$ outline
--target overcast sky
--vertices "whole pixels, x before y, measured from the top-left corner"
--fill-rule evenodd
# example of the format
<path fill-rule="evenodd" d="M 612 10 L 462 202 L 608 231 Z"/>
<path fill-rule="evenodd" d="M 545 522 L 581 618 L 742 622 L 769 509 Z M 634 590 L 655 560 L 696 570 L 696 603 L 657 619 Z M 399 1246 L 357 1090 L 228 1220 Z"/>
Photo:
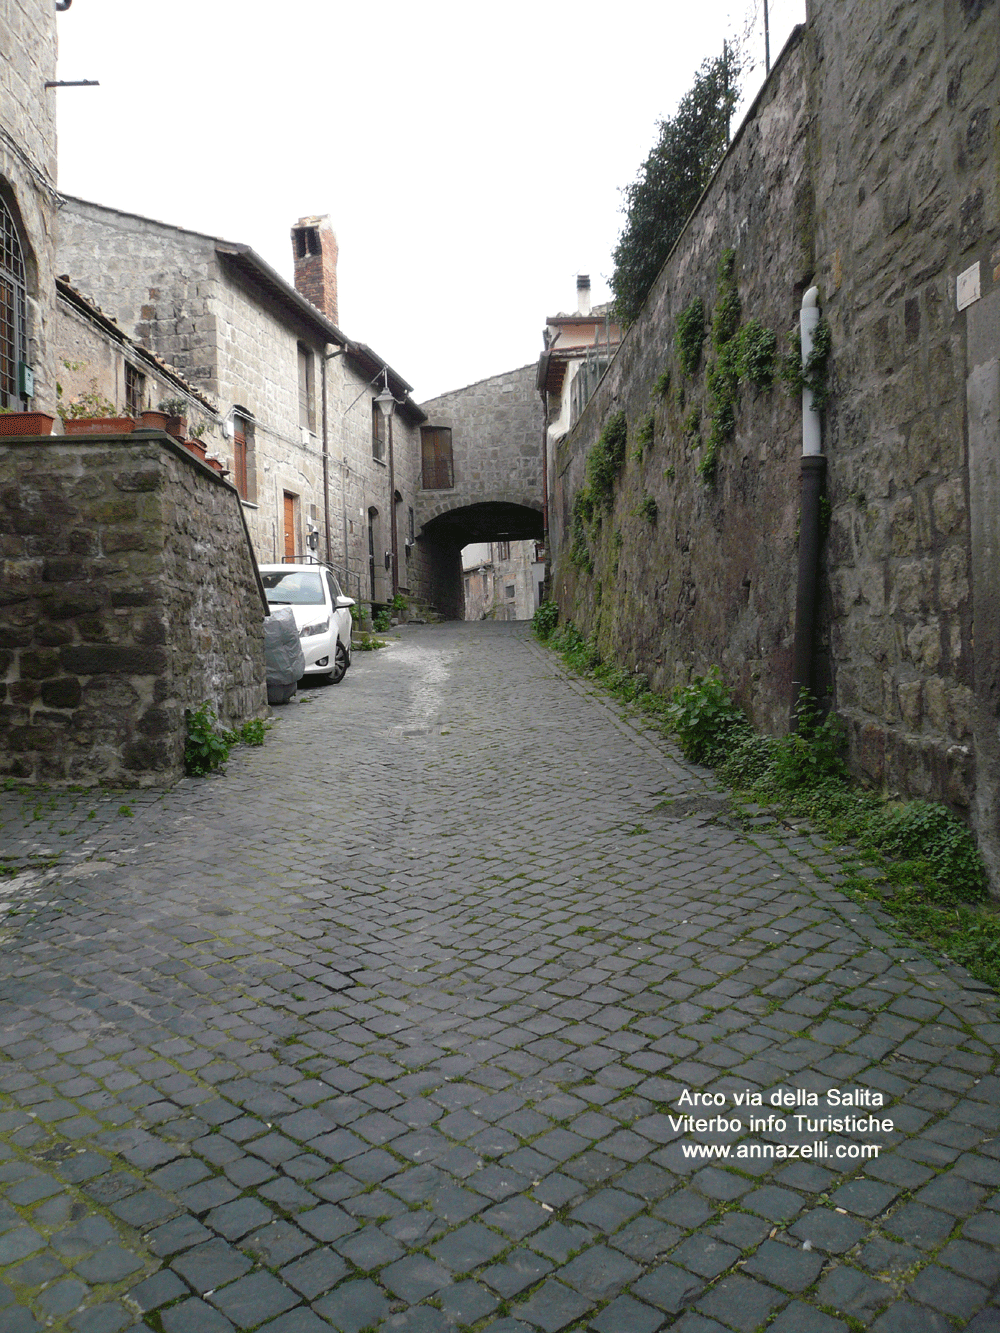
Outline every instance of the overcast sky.
<path fill-rule="evenodd" d="M 368 343 L 411 383 L 419 401 L 537 359 L 545 316 L 575 307 L 575 274 L 591 274 L 595 302 L 606 299 L 612 251 L 622 224 L 620 188 L 631 181 L 656 138 L 658 119 L 673 113 L 697 66 L 756 18 L 750 54 L 759 61 L 745 88 L 752 97 L 763 75 L 762 0 L 576 0 L 571 4 L 515 0 L 491 8 L 453 0 L 386 0 L 376 7 L 298 0 L 288 5 L 246 0 L 77 0 L 59 19 L 60 79 L 99 79 L 101 87 L 58 90 L 61 190 L 119 208 L 250 245 L 291 280 L 290 227 L 300 215 L 329 214 L 339 243 L 340 326 L 350 337 Z M 804 0 L 769 0 L 772 58 L 804 13 Z"/>

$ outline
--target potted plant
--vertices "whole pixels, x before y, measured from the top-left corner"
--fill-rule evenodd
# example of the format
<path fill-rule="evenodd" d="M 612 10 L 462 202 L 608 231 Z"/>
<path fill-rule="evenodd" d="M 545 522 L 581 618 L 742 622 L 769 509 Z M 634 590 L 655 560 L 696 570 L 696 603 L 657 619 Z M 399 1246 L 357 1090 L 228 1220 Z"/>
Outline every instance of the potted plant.
<path fill-rule="evenodd" d="M 167 416 L 165 430 L 182 442 L 187 432 L 187 401 L 181 397 L 163 399 L 158 405 L 159 411 Z"/>
<path fill-rule="evenodd" d="M 154 429 L 164 431 L 167 429 L 167 425 L 169 418 L 165 412 L 156 410 L 145 410 L 140 413 L 139 422 L 139 428 L 146 430 Z"/>
<path fill-rule="evenodd" d="M 136 424 L 133 418 L 117 416 L 116 404 L 101 394 L 94 379 L 90 390 L 79 395 L 65 407 L 60 403 L 59 412 L 63 419 L 65 434 L 111 434 L 130 433 Z M 58 392 L 61 399 L 61 387 Z"/>
<path fill-rule="evenodd" d="M 0 437 L 50 435 L 55 418 L 45 413 L 19 411 L 9 408 L 0 408 Z"/>

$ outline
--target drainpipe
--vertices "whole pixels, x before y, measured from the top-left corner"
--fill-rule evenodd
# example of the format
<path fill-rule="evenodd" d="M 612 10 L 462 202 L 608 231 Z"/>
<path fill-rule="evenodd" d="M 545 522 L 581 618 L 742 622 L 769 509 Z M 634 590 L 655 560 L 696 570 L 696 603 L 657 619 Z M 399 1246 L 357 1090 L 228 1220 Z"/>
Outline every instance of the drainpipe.
<path fill-rule="evenodd" d="M 817 589 L 820 541 L 820 506 L 826 463 L 822 450 L 821 416 L 813 407 L 813 392 L 804 386 L 802 393 L 802 430 L 801 497 L 798 576 L 793 656 L 792 695 L 790 703 L 790 731 L 797 730 L 799 694 L 804 689 L 814 695 L 814 659 Z M 804 295 L 800 312 L 801 352 L 804 366 L 812 350 L 814 333 L 820 318 L 818 287 L 812 286 Z"/>
<path fill-rule="evenodd" d="M 332 543 L 330 525 L 329 433 L 328 426 L 328 406 L 327 363 L 330 358 L 324 350 L 321 359 L 322 428 L 322 457 L 323 497 L 326 562 L 328 566 L 332 564 Z"/>

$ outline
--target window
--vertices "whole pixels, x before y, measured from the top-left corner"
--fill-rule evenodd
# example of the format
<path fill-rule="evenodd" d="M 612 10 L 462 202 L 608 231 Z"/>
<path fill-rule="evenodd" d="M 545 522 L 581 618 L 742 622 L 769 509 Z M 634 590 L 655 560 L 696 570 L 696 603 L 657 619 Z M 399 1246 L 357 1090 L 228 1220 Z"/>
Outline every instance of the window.
<path fill-rule="evenodd" d="M 510 541 L 497 542 L 497 559 L 500 561 L 506 561 L 510 559 Z"/>
<path fill-rule="evenodd" d="M 373 399 L 372 404 L 372 454 L 374 459 L 378 461 L 384 461 L 386 452 L 386 440 L 387 432 L 386 419 L 381 410 Z"/>
<path fill-rule="evenodd" d="M 314 371 L 314 357 L 312 351 L 300 342 L 297 346 L 298 357 L 299 405 L 299 424 L 314 434 L 316 430 L 316 413 Z"/>
<path fill-rule="evenodd" d="M 408 507 L 408 537 L 411 542 L 415 542 L 415 515 L 413 507 Z"/>
<path fill-rule="evenodd" d="M 513 599 L 515 596 L 515 585 L 511 584 L 506 586 L 505 590 L 505 594 L 508 599 Z"/>
<path fill-rule="evenodd" d="M 256 479 L 254 433 L 254 423 L 249 417 L 238 412 L 234 416 L 234 454 L 233 481 L 241 497 L 251 503 L 256 503 Z"/>
<path fill-rule="evenodd" d="M 138 417 L 142 411 L 145 398 L 145 383 L 146 377 L 135 367 L 131 363 L 125 362 L 125 384 L 126 416 L 134 418 Z"/>
<path fill-rule="evenodd" d="M 19 363 L 25 359 L 27 342 L 25 269 L 21 247 L 12 217 L 4 202 L 0 198 L 0 406 L 15 408 L 22 406 L 19 393 L 18 374 Z"/>
<path fill-rule="evenodd" d="M 422 456 L 422 487 L 427 490 L 453 488 L 454 484 L 452 442 L 452 432 L 450 428 L 438 427 L 421 427 Z"/>

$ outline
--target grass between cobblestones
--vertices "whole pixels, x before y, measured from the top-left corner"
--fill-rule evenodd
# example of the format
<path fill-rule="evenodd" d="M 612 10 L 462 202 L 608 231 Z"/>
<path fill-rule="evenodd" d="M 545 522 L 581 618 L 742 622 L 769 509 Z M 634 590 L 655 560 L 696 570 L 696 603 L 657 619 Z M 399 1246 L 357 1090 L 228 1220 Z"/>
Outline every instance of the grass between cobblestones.
<path fill-rule="evenodd" d="M 776 1333 L 937 1333 L 967 1325 L 1000 1280 L 1000 1168 L 996 1014 L 870 925 L 850 925 L 821 901 L 846 855 L 749 800 L 738 807 L 745 837 L 711 825 L 680 829 L 656 809 L 670 757 L 648 758 L 632 733 L 594 777 L 591 808 L 578 799 L 539 832 L 501 810 L 477 845 L 476 822 L 418 844 L 400 801 L 379 791 L 354 830 L 337 805 L 343 782 L 321 789 L 345 862 L 327 875 L 304 871 L 286 794 L 302 750 L 255 753 L 222 784 L 203 824 L 204 786 L 189 782 L 167 800 L 168 823 L 151 821 L 159 795 L 129 794 L 135 814 L 114 825 L 121 794 L 78 803 L 42 799 L 30 836 L 50 848 L 57 827 L 95 839 L 77 883 L 67 876 L 57 923 L 51 906 L 0 955 L 0 1270 L 0 1333 L 61 1326 L 73 1333 L 230 1333 L 236 1328 L 274 1333 L 447 1333 L 638 1333 L 772 1330 Z M 880 1161 L 838 1172 L 805 1163 L 692 1165 L 663 1116 L 681 1088 L 770 1087 L 780 1071 L 810 1087 L 853 1080 L 885 1091 L 901 1130 Z M 399 741 L 400 788 L 455 770 L 456 811 L 466 814 L 485 733 L 477 732 L 463 771 L 455 740 Z M 559 679 L 550 730 L 578 739 L 592 724 L 593 752 L 606 756 L 622 726 Z M 672 811 L 695 789 L 727 816 L 708 776 L 689 768 Z M 288 724 L 298 747 L 330 743 L 312 717 Z M 357 737 L 370 695 L 332 725 Z M 394 813 L 382 835 L 392 855 L 368 844 L 383 802 Z M 641 805 L 626 797 L 629 753 L 636 757 Z M 413 825 L 433 817 L 441 785 L 411 815 Z M 528 732 L 508 752 L 521 781 Z M 261 788 L 278 793 L 261 821 Z"/>
<path fill-rule="evenodd" d="M 798 733 L 781 739 L 754 734 L 715 668 L 665 696 L 649 690 L 646 678 L 602 660 L 596 646 L 569 623 L 557 631 L 552 613 L 536 616 L 535 633 L 574 671 L 592 679 L 629 710 L 678 743 L 685 758 L 710 766 L 731 791 L 731 810 L 742 825 L 783 823 L 799 834 L 822 834 L 844 859 L 843 873 L 837 876 L 838 888 L 874 909 L 882 925 L 895 924 L 908 936 L 967 969 L 972 976 L 1000 991 L 1000 914 L 988 894 L 986 871 L 968 828 L 941 806 L 921 801 L 899 801 L 884 793 L 862 789 L 850 779 L 841 757 L 843 737 L 835 716 L 822 720 L 804 701 Z"/>

